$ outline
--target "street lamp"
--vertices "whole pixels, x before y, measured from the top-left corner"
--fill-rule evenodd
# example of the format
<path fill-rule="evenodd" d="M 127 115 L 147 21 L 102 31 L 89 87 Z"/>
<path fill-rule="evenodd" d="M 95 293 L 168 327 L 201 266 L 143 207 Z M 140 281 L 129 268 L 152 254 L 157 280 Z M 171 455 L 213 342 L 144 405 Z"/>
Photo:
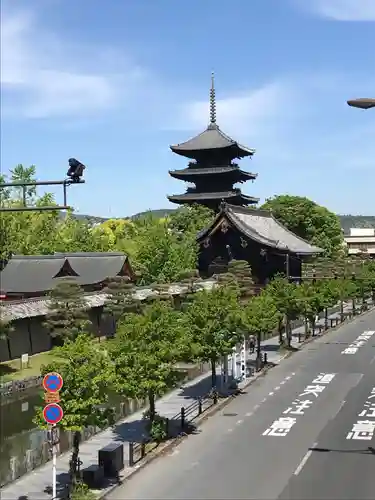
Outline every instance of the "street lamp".
<path fill-rule="evenodd" d="M 358 99 L 348 100 L 347 103 L 349 106 L 358 108 L 363 109 L 367 109 L 374 108 L 375 106 L 375 98 L 356 98 Z"/>

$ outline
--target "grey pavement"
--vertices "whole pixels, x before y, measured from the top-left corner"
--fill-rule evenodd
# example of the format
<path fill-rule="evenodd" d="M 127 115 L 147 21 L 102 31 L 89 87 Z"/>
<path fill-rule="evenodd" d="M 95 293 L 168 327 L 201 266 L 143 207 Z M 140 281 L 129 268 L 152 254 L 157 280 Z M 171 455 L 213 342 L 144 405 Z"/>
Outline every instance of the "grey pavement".
<path fill-rule="evenodd" d="M 206 422 L 199 433 L 183 441 L 168 455 L 153 462 L 105 497 L 109 500 L 136 499 L 155 500 L 168 499 L 213 499 L 306 500 L 375 499 L 375 437 L 369 434 L 370 439 L 346 439 L 355 423 L 360 419 L 375 422 L 375 416 L 358 416 L 362 411 L 371 407 L 369 397 L 375 384 L 375 310 L 318 338 L 278 365 L 263 378 L 259 378 L 247 389 L 247 393 L 235 399 Z M 362 341 L 354 354 L 343 354 L 344 349 L 352 347 L 358 336 L 367 331 L 374 332 L 367 341 Z M 294 422 L 285 435 L 281 435 L 281 425 Z M 276 420 L 279 428 L 274 431 Z M 298 407 L 297 402 L 306 401 Z"/>
<path fill-rule="evenodd" d="M 82 469 L 97 463 L 99 449 L 114 441 L 124 442 L 124 464 L 128 463 L 128 441 L 140 442 L 145 434 L 142 418 L 144 409 L 117 423 L 114 427 L 99 433 L 80 445 L 80 458 L 83 462 Z M 1 500 L 18 500 L 24 495 L 28 496 L 22 500 L 46 500 L 51 498 L 50 491 L 52 480 L 52 468 L 50 462 L 1 489 Z M 211 386 L 211 373 L 206 373 L 166 395 L 157 402 L 157 410 L 162 416 L 171 417 L 177 414 L 181 407 L 189 405 L 208 392 Z M 58 457 L 57 466 L 58 496 L 63 494 L 68 477 L 70 453 L 66 453 Z M 274 337 L 265 341 L 262 346 L 262 350 L 268 353 L 268 359 L 270 363 L 278 364 L 284 353 L 277 350 L 278 344 L 278 337 Z M 270 381 L 276 377 L 271 372 L 263 382 L 258 381 L 254 383 L 255 395 L 259 390 L 259 384 L 261 384 L 261 391 L 270 386 Z M 242 407 L 247 407 L 249 397 L 253 393 L 253 389 L 249 389 L 249 395 L 241 396 L 237 403 Z M 293 331 L 293 345 L 297 347 L 298 333 L 304 332 L 304 327 L 299 327 Z M 126 467 L 122 474 L 123 479 L 131 473 L 130 467 Z M 141 494 L 130 498 L 160 498 Z M 254 364 L 255 354 L 248 357 L 250 364 Z M 211 429 L 213 424 L 207 423 L 204 428 L 204 436 L 206 433 L 206 428 Z M 121 493 L 113 493 L 121 496 L 110 496 L 107 498 L 124 498 Z M 279 372 L 285 372 L 284 363 L 278 367 Z M 188 495 L 184 498 L 202 498 Z M 175 493 L 171 490 L 170 495 L 175 498 Z M 191 442 L 196 442 L 193 436 Z M 324 339 L 317 339 L 317 343 Z M 208 495 L 206 498 L 215 498 Z"/>

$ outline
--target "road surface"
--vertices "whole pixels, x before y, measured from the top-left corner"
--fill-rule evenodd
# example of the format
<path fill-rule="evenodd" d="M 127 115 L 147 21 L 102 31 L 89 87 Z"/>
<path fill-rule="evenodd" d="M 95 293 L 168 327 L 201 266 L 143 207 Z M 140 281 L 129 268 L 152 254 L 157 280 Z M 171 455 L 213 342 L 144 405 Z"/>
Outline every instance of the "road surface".
<path fill-rule="evenodd" d="M 375 310 L 316 340 L 269 372 L 265 378 L 259 379 L 242 395 L 204 423 L 198 434 L 189 437 L 167 456 L 157 459 L 107 496 L 108 500 L 138 499 L 149 500 L 203 499 L 314 500 L 366 500 L 375 500 L 375 403 Z"/>

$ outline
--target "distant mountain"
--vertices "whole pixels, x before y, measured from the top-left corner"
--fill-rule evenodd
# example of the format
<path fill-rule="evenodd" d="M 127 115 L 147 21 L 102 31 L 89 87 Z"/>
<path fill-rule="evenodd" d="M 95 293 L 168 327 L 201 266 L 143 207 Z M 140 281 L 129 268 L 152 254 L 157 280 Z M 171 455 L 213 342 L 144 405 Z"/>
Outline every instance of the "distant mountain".
<path fill-rule="evenodd" d="M 350 215 L 339 215 L 340 221 L 345 234 L 349 233 L 350 228 L 375 228 L 375 216 Z"/>
<path fill-rule="evenodd" d="M 349 233 L 350 228 L 375 228 L 375 216 L 349 215 L 339 215 L 340 221 L 345 234 Z M 153 210 L 141 212 L 125 218 L 135 219 L 139 219 L 145 217 L 150 214 L 157 218 L 161 218 L 165 217 L 177 209 L 156 209 L 158 210 Z M 80 214 L 75 214 L 75 217 L 80 220 L 87 220 L 90 224 L 101 223 L 110 219 L 108 218 L 100 217 L 88 215 Z"/>
<path fill-rule="evenodd" d="M 175 211 L 177 209 L 156 209 L 158 210 L 153 210 L 141 212 L 134 215 L 129 218 L 134 219 L 138 219 L 148 216 L 146 215 L 151 215 L 156 218 L 162 218 Z"/>

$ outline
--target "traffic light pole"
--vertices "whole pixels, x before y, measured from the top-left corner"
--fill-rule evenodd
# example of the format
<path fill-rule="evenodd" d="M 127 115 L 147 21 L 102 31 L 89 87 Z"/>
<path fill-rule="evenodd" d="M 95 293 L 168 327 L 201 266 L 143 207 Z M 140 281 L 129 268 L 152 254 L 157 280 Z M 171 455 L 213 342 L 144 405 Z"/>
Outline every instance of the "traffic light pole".
<path fill-rule="evenodd" d="M 40 181 L 20 182 L 0 183 L 0 189 L 11 187 L 21 187 L 23 195 L 22 197 L 23 201 L 23 205 L 16 207 L 0 207 L 0 212 L 15 212 L 38 211 L 68 210 L 72 208 L 67 204 L 67 187 L 71 185 L 80 184 L 86 183 L 82 179 L 75 181 L 71 179 L 64 179 L 66 180 L 54 181 Z M 27 203 L 26 196 L 27 187 L 32 186 L 53 186 L 55 185 L 59 185 L 63 186 L 63 205 L 47 206 L 27 206 L 26 201 Z"/>

